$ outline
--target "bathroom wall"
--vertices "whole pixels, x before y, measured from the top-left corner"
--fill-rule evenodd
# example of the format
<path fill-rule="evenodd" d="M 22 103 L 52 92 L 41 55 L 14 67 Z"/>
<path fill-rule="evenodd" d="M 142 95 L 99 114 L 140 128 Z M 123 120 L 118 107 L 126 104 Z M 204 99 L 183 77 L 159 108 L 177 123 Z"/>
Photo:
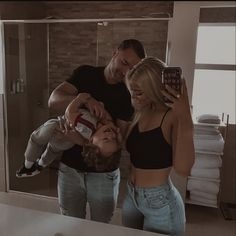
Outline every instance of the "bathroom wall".
<path fill-rule="evenodd" d="M 61 82 L 68 78 L 74 69 L 81 64 L 95 64 L 104 65 L 110 60 L 113 51 L 122 40 L 128 38 L 136 38 L 143 42 L 146 48 L 148 55 L 157 56 L 165 60 L 166 43 L 168 26 L 167 21 L 157 21 L 145 22 L 138 21 L 134 22 L 109 22 L 105 25 L 100 25 L 96 23 L 78 23 L 50 24 L 49 30 L 50 40 L 50 70 L 49 74 L 50 82 L 50 92 Z M 61 2 L 51 3 L 46 3 L 47 12 L 47 16 L 54 19 L 94 19 L 115 18 L 156 17 L 167 17 L 172 15 L 173 7 L 173 2 L 154 1 L 134 1 L 130 2 L 116 1 L 107 1 L 103 2 L 76 2 L 68 4 Z"/>
<path fill-rule="evenodd" d="M 10 20 L 25 19 L 39 19 L 44 18 L 46 14 L 45 7 L 44 3 L 39 1 L 36 2 L 32 1 L 1 1 L 0 4 L 0 19 L 5 20 L 12 19 Z"/>

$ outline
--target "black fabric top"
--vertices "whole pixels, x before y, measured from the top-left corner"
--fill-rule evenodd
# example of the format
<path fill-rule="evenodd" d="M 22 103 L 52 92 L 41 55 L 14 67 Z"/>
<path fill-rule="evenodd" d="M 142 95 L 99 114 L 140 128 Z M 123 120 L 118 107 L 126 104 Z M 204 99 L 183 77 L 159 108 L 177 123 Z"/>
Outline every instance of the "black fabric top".
<path fill-rule="evenodd" d="M 151 130 L 140 132 L 138 127 L 138 123 L 134 126 L 129 135 L 126 144 L 127 150 L 130 154 L 131 163 L 132 163 L 134 167 L 142 169 L 159 169 L 166 168 L 172 166 L 172 148 L 170 144 L 168 144 L 163 135 L 161 127 L 163 121 L 166 114 L 166 112 L 161 122 L 160 126 Z"/>
<path fill-rule="evenodd" d="M 84 65 L 79 67 L 74 71 L 72 75 L 67 81 L 73 85 L 78 89 L 78 93 L 82 93 L 84 92 L 88 93 L 97 100 L 103 102 L 106 110 L 110 113 L 114 120 L 118 119 L 126 121 L 130 120 L 133 114 L 133 109 L 131 103 L 130 95 L 124 83 L 112 84 L 107 83 L 104 75 L 104 71 L 105 67 L 96 67 L 88 65 Z M 86 165 L 81 154 L 82 150 L 82 146 L 76 145 L 68 150 L 64 151 L 61 161 L 68 166 L 75 169 L 79 171 L 92 172 L 98 172 L 93 168 Z M 113 170 L 105 170 L 101 172 L 108 172 Z"/>

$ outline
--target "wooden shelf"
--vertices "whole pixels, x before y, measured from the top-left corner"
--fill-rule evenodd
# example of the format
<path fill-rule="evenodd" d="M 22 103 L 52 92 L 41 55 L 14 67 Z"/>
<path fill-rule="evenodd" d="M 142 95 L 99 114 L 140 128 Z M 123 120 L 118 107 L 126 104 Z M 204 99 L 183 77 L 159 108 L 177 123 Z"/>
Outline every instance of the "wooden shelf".
<path fill-rule="evenodd" d="M 185 201 L 186 202 L 184 203 L 197 205 L 204 206 L 215 208 L 218 208 L 217 204 L 215 205 L 213 205 L 209 204 L 196 201 L 194 201 L 190 199 L 186 198 Z"/>

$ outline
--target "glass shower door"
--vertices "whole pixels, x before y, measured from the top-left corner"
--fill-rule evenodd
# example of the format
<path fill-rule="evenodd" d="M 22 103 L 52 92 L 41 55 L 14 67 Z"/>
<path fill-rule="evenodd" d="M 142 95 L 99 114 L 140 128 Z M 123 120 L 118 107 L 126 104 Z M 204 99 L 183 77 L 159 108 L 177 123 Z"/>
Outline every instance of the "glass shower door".
<path fill-rule="evenodd" d="M 6 86 L 5 91 L 7 110 L 8 154 L 9 180 L 9 190 L 19 191 L 23 192 L 54 196 L 55 194 L 50 186 L 53 179 L 49 170 L 43 171 L 40 175 L 29 178 L 16 178 L 16 171 L 22 164 L 24 160 L 24 152 L 31 132 L 48 119 L 48 108 L 47 103 L 49 94 L 48 89 L 48 45 L 47 24 L 35 24 L 13 23 L 10 24 L 4 23 L 4 29 L 6 76 Z"/>

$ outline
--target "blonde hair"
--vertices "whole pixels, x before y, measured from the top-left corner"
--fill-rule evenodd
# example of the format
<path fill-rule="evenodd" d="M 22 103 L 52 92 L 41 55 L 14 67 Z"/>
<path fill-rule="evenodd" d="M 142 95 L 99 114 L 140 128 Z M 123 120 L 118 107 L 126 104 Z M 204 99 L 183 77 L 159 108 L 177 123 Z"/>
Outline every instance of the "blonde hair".
<path fill-rule="evenodd" d="M 129 90 L 129 82 L 133 82 L 137 83 L 144 93 L 151 101 L 151 107 L 152 109 L 156 109 L 158 107 L 167 107 L 164 100 L 161 90 L 163 88 L 162 81 L 162 70 L 167 66 L 164 62 L 157 58 L 153 57 L 147 57 L 143 59 L 138 63 L 127 73 L 125 81 L 126 85 Z M 130 129 L 137 123 L 140 115 L 140 112 L 135 111 L 134 119 L 133 120 Z"/>

